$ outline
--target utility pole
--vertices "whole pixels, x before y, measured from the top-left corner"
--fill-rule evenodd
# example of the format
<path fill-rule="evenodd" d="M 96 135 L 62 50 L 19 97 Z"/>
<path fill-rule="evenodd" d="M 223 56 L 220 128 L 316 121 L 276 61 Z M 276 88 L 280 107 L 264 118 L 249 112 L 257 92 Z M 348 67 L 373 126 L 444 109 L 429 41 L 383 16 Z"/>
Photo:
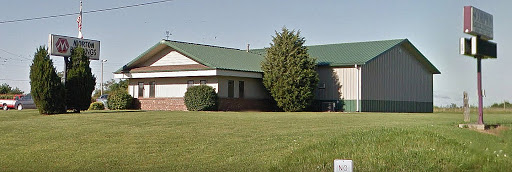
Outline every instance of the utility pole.
<path fill-rule="evenodd" d="M 100 96 L 103 95 L 103 64 L 108 61 L 105 59 L 103 60 L 101 60 L 101 79 L 100 88 L 101 86 Z"/>

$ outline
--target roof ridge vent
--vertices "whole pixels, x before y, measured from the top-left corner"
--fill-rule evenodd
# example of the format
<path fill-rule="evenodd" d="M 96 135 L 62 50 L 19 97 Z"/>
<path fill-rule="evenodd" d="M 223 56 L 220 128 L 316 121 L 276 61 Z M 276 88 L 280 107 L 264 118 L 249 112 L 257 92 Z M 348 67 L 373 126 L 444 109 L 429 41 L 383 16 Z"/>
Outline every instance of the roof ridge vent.
<path fill-rule="evenodd" d="M 235 48 L 225 47 L 213 45 L 205 44 L 196 43 L 188 42 L 181 41 L 171 40 L 164 40 L 166 41 L 178 43 L 187 44 L 196 45 L 209 47 L 218 48 L 229 49 L 234 50 L 243 51 L 243 50 Z"/>

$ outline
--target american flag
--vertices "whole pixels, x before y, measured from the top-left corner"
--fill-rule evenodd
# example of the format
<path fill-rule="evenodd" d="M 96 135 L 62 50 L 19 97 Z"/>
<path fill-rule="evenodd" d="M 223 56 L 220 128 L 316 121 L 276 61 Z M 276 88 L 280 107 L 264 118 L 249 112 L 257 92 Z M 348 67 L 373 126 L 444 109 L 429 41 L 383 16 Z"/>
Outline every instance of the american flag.
<path fill-rule="evenodd" d="M 79 34 L 78 35 L 79 38 L 83 39 L 82 30 L 82 1 L 80 1 L 80 13 L 77 19 L 78 27 Z"/>

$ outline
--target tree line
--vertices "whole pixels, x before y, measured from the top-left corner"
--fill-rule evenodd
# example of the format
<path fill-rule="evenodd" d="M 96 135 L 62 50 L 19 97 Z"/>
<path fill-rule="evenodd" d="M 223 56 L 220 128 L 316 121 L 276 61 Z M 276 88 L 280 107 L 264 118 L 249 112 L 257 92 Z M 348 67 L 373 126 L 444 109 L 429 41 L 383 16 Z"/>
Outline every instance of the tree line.
<path fill-rule="evenodd" d="M 25 91 L 21 91 L 18 87 L 13 88 L 9 85 L 6 83 L 4 83 L 0 85 L 0 94 L 23 94 L 24 92 Z"/>

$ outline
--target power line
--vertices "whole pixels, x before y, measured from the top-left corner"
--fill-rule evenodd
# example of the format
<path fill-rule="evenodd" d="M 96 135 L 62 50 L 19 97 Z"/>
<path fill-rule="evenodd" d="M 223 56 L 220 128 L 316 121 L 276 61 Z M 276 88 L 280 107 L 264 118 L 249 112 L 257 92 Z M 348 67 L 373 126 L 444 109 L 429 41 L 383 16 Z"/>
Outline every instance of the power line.
<path fill-rule="evenodd" d="M 24 80 L 10 79 L 0 79 L 0 81 L 4 80 L 5 81 L 18 81 L 27 82 L 30 80 Z"/>
<path fill-rule="evenodd" d="M 116 7 L 103 9 L 87 11 L 83 12 L 83 14 L 92 13 L 102 12 L 116 10 L 128 8 L 143 6 L 149 5 L 156 4 L 173 1 L 174 0 L 160 0 L 162 1 L 157 1 L 144 3 L 131 5 Z M 0 21 L 0 24 L 12 23 L 23 22 L 27 21 L 38 20 L 54 18 L 62 17 L 80 14 L 79 12 L 74 12 L 76 13 L 72 13 L 53 15 L 49 16 L 37 17 L 21 19 L 10 20 Z"/>
<path fill-rule="evenodd" d="M 12 55 L 15 56 L 25 59 L 30 61 L 31 59 L 24 57 L 20 55 L 15 54 L 0 48 L 0 50 Z"/>

